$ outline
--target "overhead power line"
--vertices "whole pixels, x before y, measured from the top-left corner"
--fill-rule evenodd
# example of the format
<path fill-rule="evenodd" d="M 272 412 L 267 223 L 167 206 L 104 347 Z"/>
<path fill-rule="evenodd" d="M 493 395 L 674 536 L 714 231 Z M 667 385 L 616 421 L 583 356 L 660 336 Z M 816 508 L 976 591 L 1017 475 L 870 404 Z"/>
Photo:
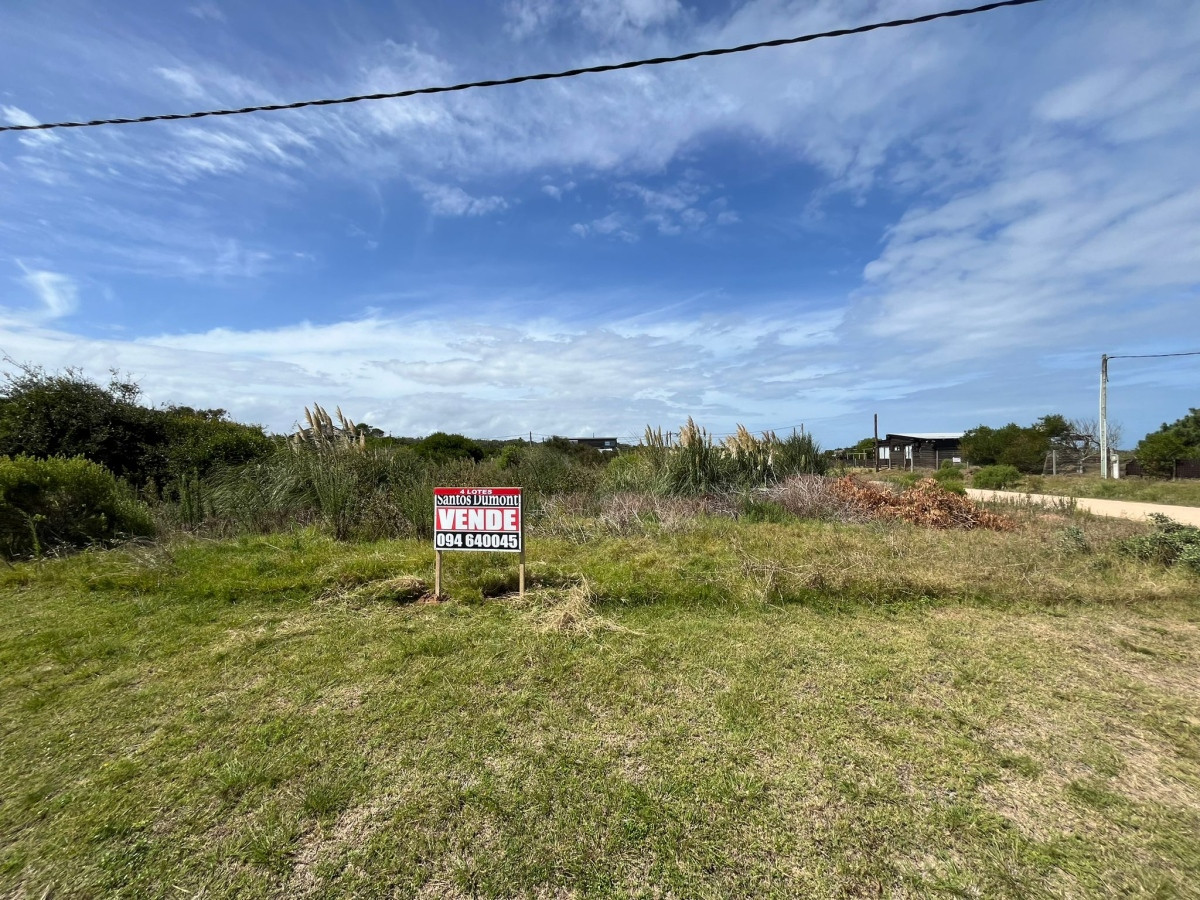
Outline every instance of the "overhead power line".
<path fill-rule="evenodd" d="M 537 81 L 543 81 L 682 62 L 699 58 L 723 56 L 768 48 L 799 44 L 827 38 L 835 38 L 977 14 L 1002 8 L 1029 5 L 1043 0 L 1003 0 L 975 7 L 943 11 L 910 18 L 894 20 L 788 38 L 769 40 L 731 47 L 692 52 L 674 56 L 643 59 L 571 69 L 559 72 L 524 75 L 501 79 L 477 81 L 444 86 L 433 86 L 390 92 L 246 107 L 200 111 L 188 113 L 150 115 L 133 118 L 118 118 L 23 125 L 0 125 L 0 132 L 42 131 L 54 129 L 79 128 L 204 118 L 348 104 L 464 91 L 474 89 L 506 86 Z"/>
<path fill-rule="evenodd" d="M 1134 359 L 1157 358 L 1179 357 L 1200 356 L 1200 351 L 1189 351 L 1187 352 L 1164 353 L 1158 354 L 1120 355 L 1109 355 L 1106 359 Z"/>

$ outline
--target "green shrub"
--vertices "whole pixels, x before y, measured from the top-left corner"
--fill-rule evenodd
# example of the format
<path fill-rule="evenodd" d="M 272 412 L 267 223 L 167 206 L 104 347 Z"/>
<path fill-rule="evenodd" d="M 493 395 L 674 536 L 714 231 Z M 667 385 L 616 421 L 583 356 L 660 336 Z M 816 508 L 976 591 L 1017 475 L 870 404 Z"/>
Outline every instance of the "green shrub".
<path fill-rule="evenodd" d="M 308 443 L 281 448 L 267 458 L 243 466 L 220 469 L 198 486 L 193 507 L 199 507 L 202 522 L 235 531 L 270 532 L 298 524 L 319 523 L 340 540 L 368 540 L 408 536 L 430 537 L 433 524 L 433 487 L 480 486 L 487 484 L 512 484 L 511 472 L 500 470 L 490 462 L 480 466 L 469 459 L 431 461 L 404 447 L 364 449 L 353 445 L 319 448 Z M 179 517 L 188 523 L 182 501 Z"/>
<path fill-rule="evenodd" d="M 559 436 L 553 436 L 543 442 L 540 446 L 554 450 L 577 463 L 595 466 L 603 465 L 608 454 L 586 444 L 572 442 L 571 439 Z"/>
<path fill-rule="evenodd" d="M 741 503 L 741 516 L 745 521 L 755 523 L 774 523 L 781 524 L 795 521 L 796 517 L 785 506 L 778 502 L 747 497 Z"/>
<path fill-rule="evenodd" d="M 772 461 L 772 473 L 775 479 L 780 480 L 796 475 L 825 475 L 828 471 L 830 462 L 810 432 L 803 432 L 778 441 L 773 448 Z"/>
<path fill-rule="evenodd" d="M 139 485 L 163 467 L 164 428 L 159 412 L 137 405 L 138 390 L 136 385 L 120 383 L 115 377 L 107 388 L 84 377 L 77 369 L 49 375 L 39 368 L 27 367 L 19 374 L 6 373 L 0 391 L 0 454 L 16 457 L 22 455 L 40 458 L 82 456 Z"/>
<path fill-rule="evenodd" d="M 666 464 L 665 468 L 667 491 L 674 495 L 686 495 L 703 494 L 721 490 L 730 482 L 731 466 L 730 458 L 724 449 L 714 444 L 711 436 L 707 430 L 699 426 L 689 417 L 688 421 L 680 430 L 677 445 L 669 449 L 665 457 Z"/>
<path fill-rule="evenodd" d="M 1021 479 L 1021 473 L 1016 467 L 1009 465 L 993 465 L 983 467 L 975 472 L 973 478 L 973 487 L 982 489 L 1000 490 L 1018 483 Z"/>
<path fill-rule="evenodd" d="M 942 462 L 942 466 L 934 474 L 934 480 L 943 487 L 948 487 L 954 485 L 962 486 L 962 468 L 956 465 L 952 462 Z"/>
<path fill-rule="evenodd" d="M 444 432 L 435 432 L 414 445 L 413 450 L 421 457 L 437 462 L 445 462 L 453 460 L 466 459 L 481 461 L 484 455 L 483 450 L 478 443 L 460 434 L 448 434 Z"/>
<path fill-rule="evenodd" d="M 599 483 L 600 490 L 607 494 L 634 493 L 664 493 L 664 480 L 653 451 L 647 448 L 638 448 L 634 450 L 622 452 L 612 459 L 605 468 Z"/>
<path fill-rule="evenodd" d="M 163 487 L 170 499 L 175 499 L 176 479 L 204 475 L 218 466 L 240 464 L 270 453 L 274 442 L 258 427 L 231 422 L 223 409 L 196 410 L 189 407 L 150 408 L 140 405 L 138 385 L 114 377 L 106 388 L 90 380 L 74 369 L 52 374 L 28 366 L 18 375 L 8 374 L 0 387 L 0 454 L 15 456 L 23 454 L 40 458 L 80 456 L 100 464 L 155 498 Z"/>
<path fill-rule="evenodd" d="M 276 445 L 259 427 L 230 421 L 223 409 L 197 410 L 187 407 L 171 407 L 155 413 L 162 418 L 165 429 L 165 446 L 162 451 L 166 458 L 165 475 L 174 477 L 203 476 L 218 467 L 237 465 L 269 455 Z"/>
<path fill-rule="evenodd" d="M 1092 548 L 1084 531 L 1077 526 L 1066 526 L 1058 535 L 1058 544 L 1063 553 L 1076 554 L 1084 554 L 1092 552 Z"/>
<path fill-rule="evenodd" d="M 511 468 L 515 468 L 519 464 L 522 453 L 526 445 L 523 442 L 518 444 L 514 443 L 504 445 L 501 450 L 496 460 L 497 467 L 503 470 Z"/>
<path fill-rule="evenodd" d="M 22 455 L 15 457 L 0 457 L 0 548 L 7 559 L 39 556 L 46 551 L 67 547 L 81 547 L 132 536 L 153 534 L 154 528 L 148 509 L 136 500 L 131 490 L 104 467 L 80 457 L 39 459 Z"/>
<path fill-rule="evenodd" d="M 933 478 L 943 489 L 958 494 L 965 494 L 963 469 L 948 461 L 943 463 L 939 469 L 934 472 Z"/>
<path fill-rule="evenodd" d="M 490 476 L 490 483 L 522 487 L 532 493 L 544 495 L 557 493 L 594 492 L 601 478 L 601 472 L 594 460 L 573 450 L 564 450 L 562 446 L 548 442 L 525 446 L 501 459 L 497 465 L 503 470 Z M 597 457 L 602 457 L 598 452 L 584 447 Z M 576 446 L 563 441 L 567 448 Z"/>
<path fill-rule="evenodd" d="M 1162 514 L 1154 513 L 1149 516 L 1153 523 L 1151 532 L 1125 540 L 1119 546 L 1123 552 L 1142 560 L 1156 562 L 1169 566 L 1179 565 L 1200 575 L 1200 528 L 1179 523 Z"/>

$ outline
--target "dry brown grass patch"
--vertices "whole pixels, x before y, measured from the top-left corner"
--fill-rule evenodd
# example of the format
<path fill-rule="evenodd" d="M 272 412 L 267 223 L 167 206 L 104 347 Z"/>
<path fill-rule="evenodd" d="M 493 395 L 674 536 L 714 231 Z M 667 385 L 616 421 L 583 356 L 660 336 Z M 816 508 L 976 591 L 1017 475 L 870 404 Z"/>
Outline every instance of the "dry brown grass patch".
<path fill-rule="evenodd" d="M 584 635 L 602 631 L 629 631 L 616 623 L 599 615 L 596 608 L 599 598 L 588 579 L 581 577 L 577 583 L 565 589 L 553 588 L 538 589 L 528 592 L 525 602 L 529 608 L 528 619 L 540 633 L 559 633 L 575 635 Z"/>
<path fill-rule="evenodd" d="M 319 602 L 337 602 L 355 606 L 386 602 L 401 603 L 411 603 L 429 596 L 430 590 L 427 582 L 414 576 L 402 575 L 390 578 L 374 580 L 348 587 L 338 586 L 329 589 L 319 598 Z"/>

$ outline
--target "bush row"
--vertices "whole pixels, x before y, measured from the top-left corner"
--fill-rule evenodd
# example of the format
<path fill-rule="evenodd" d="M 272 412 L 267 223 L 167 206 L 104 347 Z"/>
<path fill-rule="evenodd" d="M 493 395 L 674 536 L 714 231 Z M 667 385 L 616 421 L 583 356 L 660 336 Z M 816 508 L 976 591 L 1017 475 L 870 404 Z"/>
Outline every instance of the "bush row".
<path fill-rule="evenodd" d="M 15 457 L 0 457 L 0 548 L 7 559 L 39 556 L 48 551 L 115 541 L 134 536 L 148 536 L 154 534 L 154 525 L 148 507 L 137 499 L 133 491 L 104 467 L 80 457 L 40 459 L 22 455 Z"/>
<path fill-rule="evenodd" d="M 791 475 L 825 470 L 819 446 L 807 434 L 780 441 L 772 436 L 754 438 L 742 429 L 732 440 L 719 445 L 690 421 L 679 444 L 670 445 L 650 431 L 645 446 L 609 459 L 561 441 L 538 444 L 511 444 L 496 456 L 457 455 L 448 436 L 437 442 L 436 453 L 421 444 L 387 446 L 360 440 L 295 439 L 277 442 L 240 464 L 214 462 L 204 473 L 198 467 L 178 475 L 164 491 L 142 490 L 150 506 L 137 501 L 133 489 L 100 464 L 81 458 L 4 457 L 4 492 L 0 502 L 0 537 L 7 558 L 35 556 L 56 547 L 74 547 L 152 532 L 152 512 L 163 528 L 207 529 L 219 533 L 271 532 L 302 524 L 318 524 L 343 540 L 368 540 L 402 536 L 431 537 L 433 521 L 432 491 L 435 486 L 515 486 L 525 488 L 527 516 L 536 519 L 551 498 L 570 496 L 596 499 L 621 494 L 679 497 L 745 492 Z"/>

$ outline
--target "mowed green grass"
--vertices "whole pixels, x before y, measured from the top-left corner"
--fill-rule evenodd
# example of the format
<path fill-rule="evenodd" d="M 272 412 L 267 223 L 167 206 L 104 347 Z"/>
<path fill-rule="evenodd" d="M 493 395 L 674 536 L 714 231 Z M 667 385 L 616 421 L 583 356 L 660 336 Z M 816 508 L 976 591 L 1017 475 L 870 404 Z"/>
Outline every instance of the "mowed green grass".
<path fill-rule="evenodd" d="M 1198 896 L 1200 856 L 1200 579 L 1120 558 L 1110 544 L 1133 525 L 1082 520 L 1067 541 L 1056 521 L 1028 522 L 1017 534 L 940 534 L 915 528 L 709 522 L 675 533 L 607 534 L 584 523 L 530 540 L 533 593 L 524 605 L 511 596 L 513 558 L 499 555 L 447 556 L 448 603 L 398 605 L 356 588 L 401 574 L 432 578 L 432 550 L 412 541 L 347 547 L 311 532 L 220 542 L 198 540 L 18 566 L 0 576 L 0 897 L 661 897 Z M 568 631 L 546 630 L 544 611 L 582 575 L 599 598 L 590 617 Z"/>

